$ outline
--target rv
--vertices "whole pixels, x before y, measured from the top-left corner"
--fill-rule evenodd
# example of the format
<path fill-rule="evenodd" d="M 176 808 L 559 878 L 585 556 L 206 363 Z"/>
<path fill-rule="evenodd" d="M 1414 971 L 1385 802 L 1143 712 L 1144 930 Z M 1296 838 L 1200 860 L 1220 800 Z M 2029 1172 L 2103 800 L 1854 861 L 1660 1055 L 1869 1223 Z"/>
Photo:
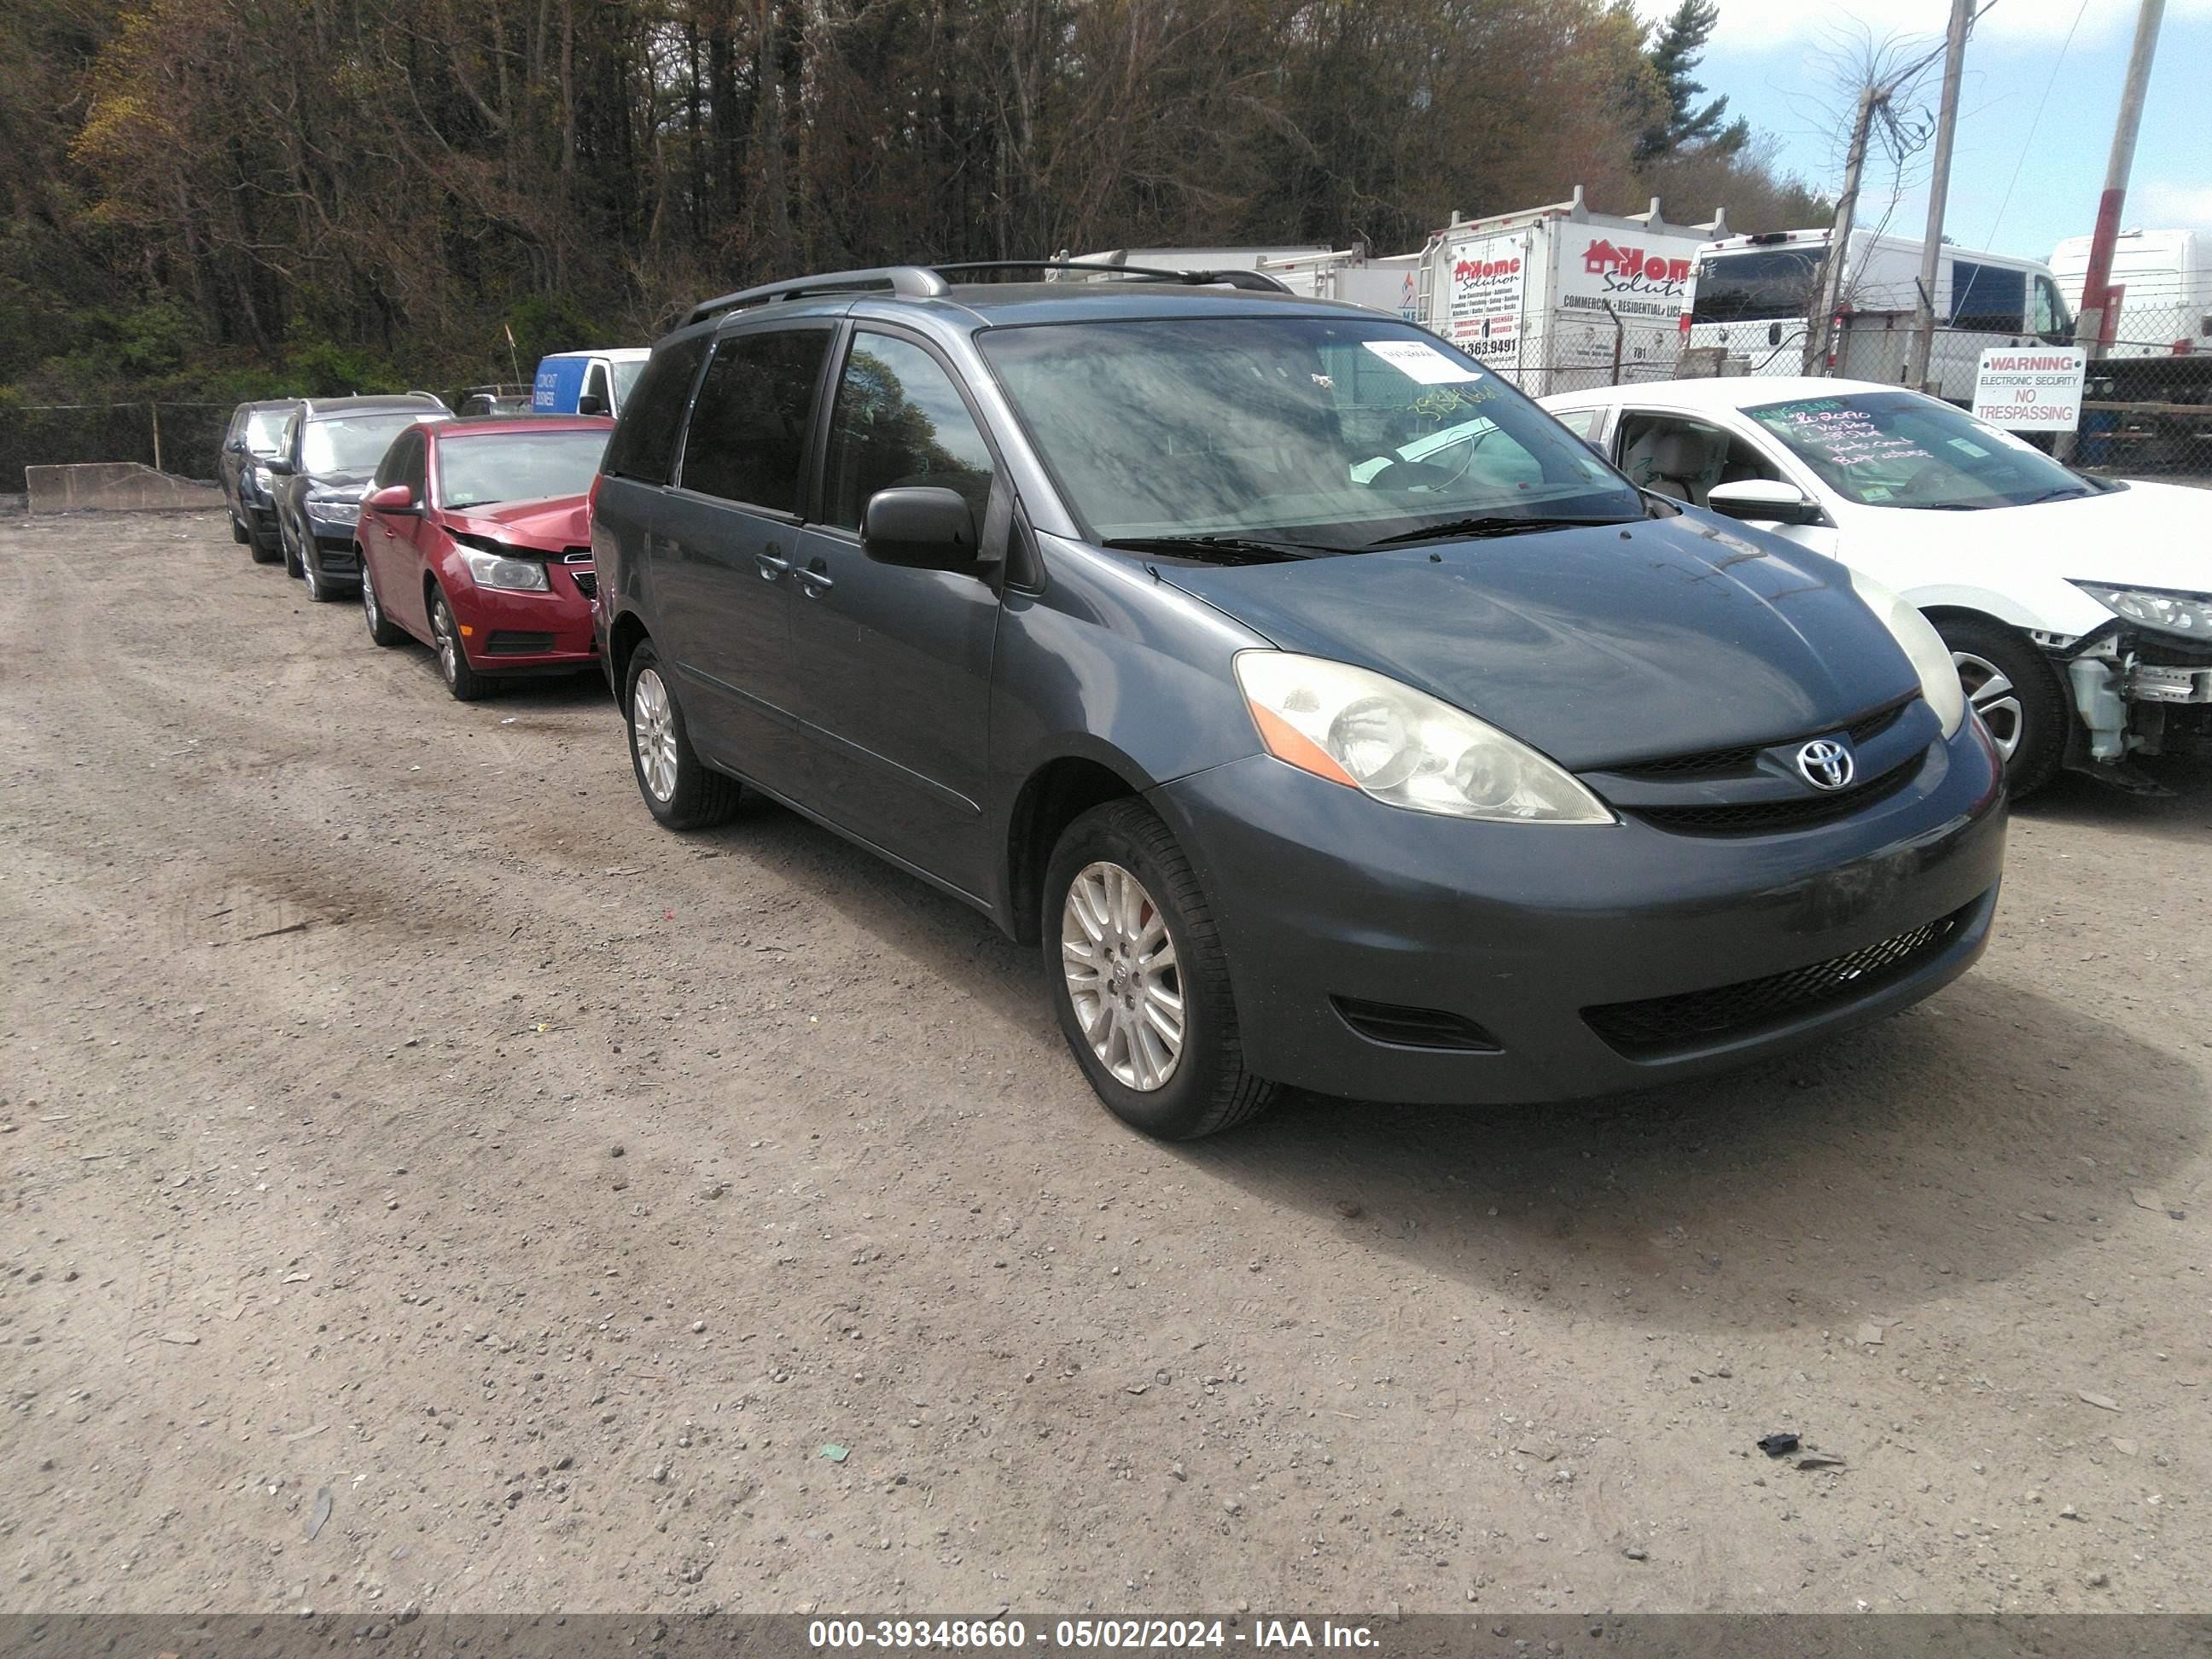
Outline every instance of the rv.
<path fill-rule="evenodd" d="M 1836 310 L 1841 321 L 1828 362 L 1811 363 L 1811 318 L 1819 301 L 1832 236 L 1826 228 L 1725 238 L 1700 247 L 1680 316 L 1682 345 L 1717 359 L 1723 373 L 1785 377 L 1822 372 L 1893 383 L 1903 378 L 1917 297 L 1922 244 L 1869 231 L 1850 233 Z M 1987 346 L 2069 342 L 2073 323 L 2050 268 L 2039 261 L 1945 246 L 1940 249 L 1934 308 L 1940 331 L 1929 374 L 1939 395 L 1961 404 L 1971 402 L 1980 351 Z"/>
<path fill-rule="evenodd" d="M 1419 271 L 1423 257 L 1419 252 L 1374 258 L 1358 248 L 1263 259 L 1256 268 L 1301 297 L 1354 303 L 1416 323 L 1421 322 Z"/>
<path fill-rule="evenodd" d="M 1487 218 L 1454 221 L 1431 238 L 1422 254 L 1417 285 L 1420 321 L 1534 397 L 1626 380 L 1672 378 L 1680 344 L 1676 325 L 1698 247 L 1728 234 L 1723 213 L 1707 224 L 1674 225 L 1664 221 L 1657 198 L 1640 215 L 1614 216 L 1590 211 L 1579 185 L 1570 201 Z"/>
<path fill-rule="evenodd" d="M 2193 354 L 2212 351 L 2212 231 L 2185 229 L 2148 231 L 2136 229 L 2121 233 L 2115 246 L 2110 281 L 2112 291 L 2104 331 L 2107 358 Z M 2081 235 L 2060 241 L 2049 261 L 2060 292 L 2072 310 L 2080 310 L 2093 238 Z"/>
<path fill-rule="evenodd" d="M 2212 449 L 2212 233 L 2202 229 L 2123 232 L 2115 247 L 2111 281 L 2112 295 L 2100 336 L 2106 344 L 2089 372 L 2086 392 L 2092 402 L 2112 405 L 2087 416 L 2077 458 L 2085 465 L 2139 471 L 2203 471 Z M 2051 260 L 2062 293 L 2078 306 L 2087 271 L 2090 237 L 2062 240 Z"/>

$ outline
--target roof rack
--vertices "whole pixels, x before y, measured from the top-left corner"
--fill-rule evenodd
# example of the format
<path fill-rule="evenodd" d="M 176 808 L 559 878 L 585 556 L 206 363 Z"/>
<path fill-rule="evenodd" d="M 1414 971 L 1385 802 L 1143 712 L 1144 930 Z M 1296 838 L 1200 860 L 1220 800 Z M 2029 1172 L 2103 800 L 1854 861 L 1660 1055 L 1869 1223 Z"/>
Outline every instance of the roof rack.
<path fill-rule="evenodd" d="M 677 326 L 687 326 L 732 310 L 823 295 L 887 290 L 903 298 L 934 298 L 947 292 L 947 275 L 1001 270 L 1070 271 L 1196 286 L 1219 284 L 1254 292 L 1291 293 L 1286 284 L 1264 273 L 1243 270 L 1185 270 L 1063 258 L 1060 259 L 1009 259 L 950 263 L 932 266 L 899 265 L 836 272 L 757 286 L 694 305 Z"/>
<path fill-rule="evenodd" d="M 1190 286 L 1224 285 L 1248 291 L 1291 293 L 1286 284 L 1261 271 L 1243 270 L 1182 270 L 1127 265 L 1120 263 L 1060 258 L 1033 260 L 990 260 L 939 264 L 930 268 L 937 273 L 1002 270 L 1070 271 L 1136 278 L 1141 281 L 1171 282 Z"/>
<path fill-rule="evenodd" d="M 678 326 L 687 326 L 721 313 L 752 306 L 833 293 L 861 292 L 885 289 L 903 298 L 927 298 L 944 294 L 948 284 L 933 270 L 913 265 L 897 265 L 831 273 L 757 286 L 702 302 L 690 309 Z"/>

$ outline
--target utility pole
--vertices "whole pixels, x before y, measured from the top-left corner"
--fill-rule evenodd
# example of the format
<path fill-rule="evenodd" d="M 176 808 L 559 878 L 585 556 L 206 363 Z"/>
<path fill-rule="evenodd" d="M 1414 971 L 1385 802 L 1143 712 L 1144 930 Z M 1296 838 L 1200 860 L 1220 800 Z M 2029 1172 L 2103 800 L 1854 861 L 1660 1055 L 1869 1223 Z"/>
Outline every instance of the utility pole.
<path fill-rule="evenodd" d="M 1807 374 L 1826 374 L 1834 315 L 1842 298 L 1842 285 L 1849 253 L 1848 244 L 1875 111 L 1887 102 L 1891 90 L 1887 85 L 1871 78 L 1861 92 L 1848 149 L 1844 178 L 1831 232 L 1827 258 L 1824 264 L 1814 309 L 1810 319 L 1802 368 Z"/>
<path fill-rule="evenodd" d="M 1934 303 L 1948 201 L 1948 191 L 1966 46 L 1974 14 L 1974 0 L 1953 0 L 1945 52 L 1945 64 L 1930 182 L 1927 222 L 1918 279 L 1914 334 L 1911 348 L 1905 382 L 1917 389 L 1926 390 L 1936 325 Z"/>
<path fill-rule="evenodd" d="M 2103 336 L 2111 270 L 2146 92 L 2164 9 L 2164 0 L 2142 0 L 2102 195 L 2100 201 L 2075 340 L 2097 352 Z"/>
<path fill-rule="evenodd" d="M 2092 358 L 2103 355 L 2111 272 L 2141 117 L 2164 9 L 2164 0 L 2141 0 L 2118 120 L 2109 155 L 2104 190 L 2100 197 L 2075 336 L 2075 344 L 2086 347 Z M 2054 450 L 2061 460 L 2071 459 L 2075 446 L 2076 433 L 2059 433 Z"/>

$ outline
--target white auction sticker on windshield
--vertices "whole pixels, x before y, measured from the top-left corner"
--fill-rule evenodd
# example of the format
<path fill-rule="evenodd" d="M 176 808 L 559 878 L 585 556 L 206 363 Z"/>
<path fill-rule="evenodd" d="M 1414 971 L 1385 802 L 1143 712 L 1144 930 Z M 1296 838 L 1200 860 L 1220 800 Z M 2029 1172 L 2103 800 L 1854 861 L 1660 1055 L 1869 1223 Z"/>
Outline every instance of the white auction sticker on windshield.
<path fill-rule="evenodd" d="M 1410 340 L 1370 340 L 1361 342 L 1365 349 L 1419 382 L 1432 385 L 1468 383 L 1480 379 L 1482 371 L 1424 342 Z"/>

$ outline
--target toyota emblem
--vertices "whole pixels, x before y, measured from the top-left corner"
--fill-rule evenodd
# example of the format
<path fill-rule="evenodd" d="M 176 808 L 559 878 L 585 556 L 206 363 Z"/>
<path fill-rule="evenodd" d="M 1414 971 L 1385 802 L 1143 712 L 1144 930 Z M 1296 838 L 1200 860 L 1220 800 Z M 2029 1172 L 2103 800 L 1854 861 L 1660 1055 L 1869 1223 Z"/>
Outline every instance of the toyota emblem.
<path fill-rule="evenodd" d="M 1797 752 L 1795 762 L 1800 775 L 1814 787 L 1828 793 L 1848 787 L 1855 775 L 1855 762 L 1850 749 L 1841 742 L 1824 738 L 1805 743 Z"/>

